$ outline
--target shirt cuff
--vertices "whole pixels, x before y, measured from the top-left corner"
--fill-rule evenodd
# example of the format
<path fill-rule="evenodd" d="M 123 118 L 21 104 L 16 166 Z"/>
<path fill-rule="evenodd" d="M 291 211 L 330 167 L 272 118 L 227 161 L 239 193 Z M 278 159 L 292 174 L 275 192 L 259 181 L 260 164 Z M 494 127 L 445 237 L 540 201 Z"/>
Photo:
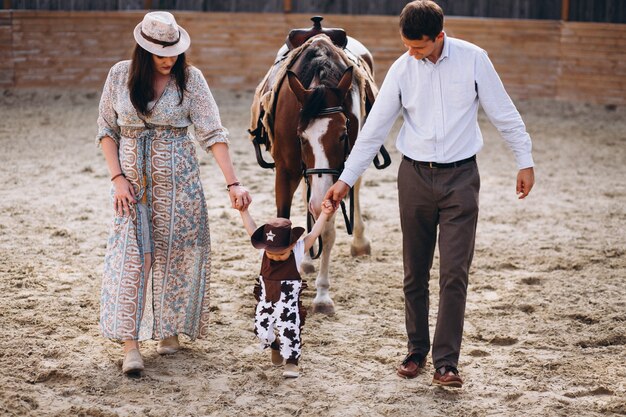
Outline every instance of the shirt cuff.
<path fill-rule="evenodd" d="M 353 187 L 360 175 L 355 173 L 346 167 L 339 178 L 339 179 L 347 184 L 351 187 Z"/>
<path fill-rule="evenodd" d="M 216 137 L 218 138 L 213 138 L 205 142 L 201 142 L 203 148 L 207 153 L 211 147 L 212 146 L 217 143 L 224 143 L 228 145 L 230 144 L 230 143 L 229 139 L 225 137 Z"/>
<path fill-rule="evenodd" d="M 524 154 L 526 155 L 521 155 L 516 158 L 517 162 L 517 165 L 519 170 L 527 168 L 534 167 L 534 162 L 531 154 Z"/>

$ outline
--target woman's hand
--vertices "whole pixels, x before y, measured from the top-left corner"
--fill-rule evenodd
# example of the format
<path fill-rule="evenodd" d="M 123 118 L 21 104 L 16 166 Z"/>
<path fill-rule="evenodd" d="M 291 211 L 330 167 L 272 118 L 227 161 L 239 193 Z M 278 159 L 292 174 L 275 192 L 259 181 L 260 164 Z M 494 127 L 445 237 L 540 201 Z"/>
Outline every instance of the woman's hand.
<path fill-rule="evenodd" d="M 247 209 L 251 202 L 252 202 L 252 198 L 247 190 L 244 186 L 240 185 L 229 186 L 229 195 L 231 202 L 231 206 L 236 209 L 240 211 Z"/>
<path fill-rule="evenodd" d="M 115 190 L 114 195 L 113 207 L 117 215 L 120 216 L 124 215 L 129 217 L 130 213 L 130 206 L 136 203 L 134 188 L 130 182 L 122 175 L 120 175 L 113 180 Z"/>

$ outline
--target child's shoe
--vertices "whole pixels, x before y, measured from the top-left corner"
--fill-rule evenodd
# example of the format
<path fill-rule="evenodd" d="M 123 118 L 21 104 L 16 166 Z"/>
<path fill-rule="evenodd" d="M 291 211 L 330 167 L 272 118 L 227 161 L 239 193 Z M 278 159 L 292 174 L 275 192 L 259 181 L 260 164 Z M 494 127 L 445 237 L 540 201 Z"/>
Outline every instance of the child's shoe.
<path fill-rule="evenodd" d="M 280 351 L 280 343 L 278 338 L 276 338 L 274 342 L 270 345 L 270 352 L 272 365 L 276 366 L 280 366 L 284 364 L 284 358 L 281 356 Z"/>
<path fill-rule="evenodd" d="M 288 378 L 298 378 L 299 376 L 299 369 L 297 364 L 291 363 L 286 363 L 283 373 L 283 377 Z"/>

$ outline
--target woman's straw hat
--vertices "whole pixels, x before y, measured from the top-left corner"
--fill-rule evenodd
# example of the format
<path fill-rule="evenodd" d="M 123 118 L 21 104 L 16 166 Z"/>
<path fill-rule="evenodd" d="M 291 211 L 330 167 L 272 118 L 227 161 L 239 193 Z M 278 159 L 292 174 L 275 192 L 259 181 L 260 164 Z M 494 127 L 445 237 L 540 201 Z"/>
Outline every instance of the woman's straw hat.
<path fill-rule="evenodd" d="M 168 12 L 158 11 L 156 12 L 150 12 L 145 15 L 143 21 L 138 24 L 134 30 L 134 37 L 137 43 L 145 50 L 155 55 L 165 57 L 171 57 L 180 55 L 188 49 L 190 45 L 190 38 L 188 34 L 182 27 L 178 26 L 173 15 Z"/>

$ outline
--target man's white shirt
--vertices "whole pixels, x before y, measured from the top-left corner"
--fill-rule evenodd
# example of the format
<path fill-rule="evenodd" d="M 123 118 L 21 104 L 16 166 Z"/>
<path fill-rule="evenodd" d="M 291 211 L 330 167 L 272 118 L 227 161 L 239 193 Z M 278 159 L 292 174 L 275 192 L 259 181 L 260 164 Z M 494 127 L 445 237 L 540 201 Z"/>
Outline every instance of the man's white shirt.
<path fill-rule="evenodd" d="M 520 115 L 507 93 L 496 71 L 484 50 L 468 42 L 444 36 L 444 44 L 441 56 L 435 64 L 426 58 L 418 60 L 406 53 L 396 60 L 389 70 L 373 106 L 346 163 L 340 180 L 352 186 L 369 165 L 383 143 L 398 115 L 402 112 L 404 122 L 396 139 L 396 147 L 400 152 L 413 160 L 442 163 L 454 162 L 468 158 L 482 150 L 483 140 L 477 119 L 478 106 L 481 105 L 485 113 L 514 153 L 518 169 L 528 168 L 534 165 L 531 152 L 532 144 Z"/>

